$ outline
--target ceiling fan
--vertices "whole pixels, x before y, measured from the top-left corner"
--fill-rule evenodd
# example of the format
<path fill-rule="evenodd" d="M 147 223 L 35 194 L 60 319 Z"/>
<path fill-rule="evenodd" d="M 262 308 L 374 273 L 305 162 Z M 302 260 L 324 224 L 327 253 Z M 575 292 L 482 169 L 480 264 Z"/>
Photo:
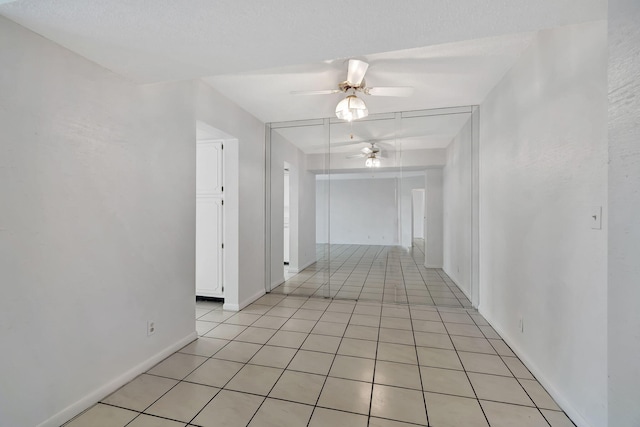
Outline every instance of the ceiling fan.
<path fill-rule="evenodd" d="M 367 87 L 364 77 L 369 66 L 366 62 L 354 59 L 350 59 L 348 64 L 347 79 L 337 84 L 337 89 L 332 89 L 308 91 L 294 91 L 290 94 L 297 95 L 320 95 L 353 92 L 336 105 L 336 116 L 340 119 L 350 121 L 366 117 L 368 114 L 368 110 L 364 102 L 356 96 L 356 92 L 374 96 L 382 96 L 405 97 L 409 96 L 414 92 L 414 87 Z"/>
<path fill-rule="evenodd" d="M 368 142 L 372 146 L 362 148 L 360 153 L 347 156 L 345 157 L 350 159 L 355 158 L 366 158 L 365 162 L 365 166 L 370 168 L 375 167 L 380 167 L 381 164 L 380 159 L 385 158 L 381 153 L 380 147 L 377 147 L 375 142 Z"/>

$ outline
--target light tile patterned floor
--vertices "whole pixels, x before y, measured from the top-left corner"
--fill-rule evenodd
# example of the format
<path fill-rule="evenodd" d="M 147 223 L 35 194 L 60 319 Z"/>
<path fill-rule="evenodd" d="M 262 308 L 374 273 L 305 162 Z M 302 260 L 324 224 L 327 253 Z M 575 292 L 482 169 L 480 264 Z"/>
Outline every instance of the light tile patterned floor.
<path fill-rule="evenodd" d="M 223 311 L 220 303 L 200 302 L 196 304 L 196 321 L 199 338 L 68 423 L 68 427 L 89 427 L 266 426 L 333 426 L 408 427 L 412 426 L 571 427 L 572 423 L 508 347 L 476 311 L 421 305 L 390 305 L 367 301 L 346 301 L 268 294 L 238 313 Z"/>
<path fill-rule="evenodd" d="M 318 245 L 317 254 L 318 261 L 297 274 L 285 274 L 285 282 L 271 292 L 289 295 L 327 297 L 364 301 L 407 304 L 421 304 L 443 306 L 472 308 L 471 302 L 442 269 L 432 269 L 424 267 L 424 240 L 416 239 L 411 249 L 393 246 L 353 245 L 340 244 Z"/>

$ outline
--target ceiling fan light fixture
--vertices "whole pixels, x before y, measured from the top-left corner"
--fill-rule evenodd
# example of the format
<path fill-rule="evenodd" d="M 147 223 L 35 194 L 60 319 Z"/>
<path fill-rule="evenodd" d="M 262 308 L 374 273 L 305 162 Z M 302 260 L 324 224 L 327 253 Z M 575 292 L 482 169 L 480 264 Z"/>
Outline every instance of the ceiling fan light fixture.
<path fill-rule="evenodd" d="M 351 121 L 363 118 L 368 116 L 368 110 L 365 104 L 361 99 L 354 95 L 349 95 L 344 99 L 337 104 L 335 112 L 337 117 L 342 120 Z"/>
<path fill-rule="evenodd" d="M 380 167 L 381 164 L 380 159 L 379 159 L 374 155 L 376 154 L 373 154 L 367 158 L 365 162 L 365 166 L 369 168 Z"/>

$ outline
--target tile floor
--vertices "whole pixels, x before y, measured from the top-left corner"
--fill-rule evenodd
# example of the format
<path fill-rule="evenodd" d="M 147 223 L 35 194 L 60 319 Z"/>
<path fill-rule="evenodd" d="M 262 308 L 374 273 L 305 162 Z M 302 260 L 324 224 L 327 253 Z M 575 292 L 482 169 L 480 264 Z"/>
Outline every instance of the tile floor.
<path fill-rule="evenodd" d="M 285 282 L 272 290 L 272 293 L 303 296 L 334 297 L 332 298 L 407 304 L 407 303 L 472 308 L 471 303 L 465 295 L 441 269 L 432 269 L 424 267 L 424 240 L 416 239 L 409 250 L 396 246 L 350 245 L 344 244 L 318 245 L 317 254 L 318 262 L 296 274 L 289 274 L 285 271 Z"/>
<path fill-rule="evenodd" d="M 572 423 L 504 342 L 477 312 L 471 309 L 389 304 L 367 301 L 347 301 L 268 294 L 238 313 L 223 311 L 220 303 L 200 302 L 196 304 L 196 325 L 200 338 L 183 348 L 68 423 L 67 427 L 85 427 L 272 426 L 333 426 L 408 427 L 412 426 L 571 427 Z"/>

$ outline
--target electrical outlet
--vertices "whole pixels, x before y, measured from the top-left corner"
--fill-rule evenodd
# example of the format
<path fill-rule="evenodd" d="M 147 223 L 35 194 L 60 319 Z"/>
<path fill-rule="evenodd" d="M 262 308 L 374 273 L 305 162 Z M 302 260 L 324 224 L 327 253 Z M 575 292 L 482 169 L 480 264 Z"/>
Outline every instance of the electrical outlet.
<path fill-rule="evenodd" d="M 518 328 L 521 333 L 524 333 L 524 325 L 523 316 L 522 318 L 520 315 L 519 320 Z"/>
<path fill-rule="evenodd" d="M 151 320 L 150 319 L 147 323 L 147 336 L 150 336 L 154 334 L 156 329 L 155 326 L 155 322 Z"/>
<path fill-rule="evenodd" d="M 591 228 L 599 230 L 602 229 L 602 207 L 600 206 L 595 206 L 591 208 L 590 215 Z"/>

